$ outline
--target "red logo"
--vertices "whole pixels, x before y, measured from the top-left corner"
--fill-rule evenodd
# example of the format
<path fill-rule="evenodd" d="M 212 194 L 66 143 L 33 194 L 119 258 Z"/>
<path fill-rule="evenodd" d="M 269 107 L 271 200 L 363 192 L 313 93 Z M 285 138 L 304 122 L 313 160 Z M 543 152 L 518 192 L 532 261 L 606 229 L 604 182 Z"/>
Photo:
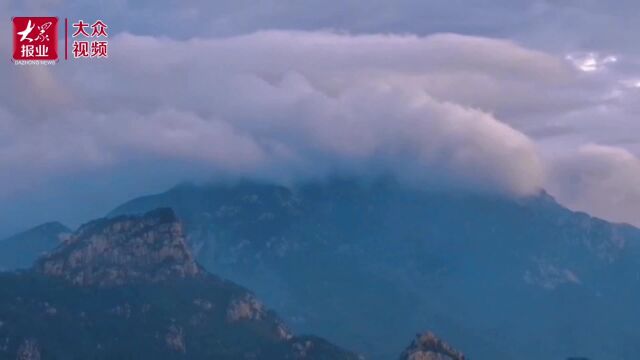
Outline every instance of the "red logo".
<path fill-rule="evenodd" d="M 14 39 L 14 44 L 13 59 L 18 61 L 35 60 L 45 60 L 49 61 L 58 59 L 58 35 L 57 37 L 58 19 L 55 17 L 13 17 Z"/>

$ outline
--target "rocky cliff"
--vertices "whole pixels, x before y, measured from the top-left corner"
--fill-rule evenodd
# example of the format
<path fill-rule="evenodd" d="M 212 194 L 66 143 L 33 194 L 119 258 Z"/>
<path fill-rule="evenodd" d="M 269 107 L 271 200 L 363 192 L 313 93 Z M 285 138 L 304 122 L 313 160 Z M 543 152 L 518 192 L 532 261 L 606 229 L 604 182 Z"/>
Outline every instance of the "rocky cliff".
<path fill-rule="evenodd" d="M 55 250 L 38 261 L 35 269 L 47 276 L 63 278 L 76 285 L 87 286 L 97 285 L 102 286 L 120 285 L 139 281 L 154 282 L 175 278 L 194 277 L 203 273 L 193 258 L 186 245 L 181 224 L 172 209 L 157 209 L 141 217 L 131 216 L 123 216 L 112 219 L 103 219 L 94 221 L 83 226 Z"/>

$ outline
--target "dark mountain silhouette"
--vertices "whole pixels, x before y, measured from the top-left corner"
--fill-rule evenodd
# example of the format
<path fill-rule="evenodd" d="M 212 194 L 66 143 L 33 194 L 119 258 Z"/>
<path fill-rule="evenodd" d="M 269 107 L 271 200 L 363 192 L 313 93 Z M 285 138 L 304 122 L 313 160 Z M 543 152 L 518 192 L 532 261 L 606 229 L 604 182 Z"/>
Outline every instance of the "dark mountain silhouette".
<path fill-rule="evenodd" d="M 319 334 L 336 343 L 380 359 L 395 358 L 414 332 L 426 326 L 461 347 L 472 359 L 540 359 L 563 358 L 579 353 L 591 358 L 628 359 L 640 354 L 640 336 L 636 330 L 640 315 L 635 309 L 640 297 L 640 231 L 630 226 L 614 224 L 563 207 L 545 192 L 518 200 L 500 195 L 420 191 L 389 180 L 336 179 L 331 181 L 306 183 L 288 187 L 249 182 L 226 185 L 182 185 L 164 193 L 135 199 L 115 209 L 110 216 L 141 213 L 159 207 L 172 207 L 186 224 L 187 240 L 197 259 L 206 269 L 252 289 L 291 324 L 294 330 Z"/>

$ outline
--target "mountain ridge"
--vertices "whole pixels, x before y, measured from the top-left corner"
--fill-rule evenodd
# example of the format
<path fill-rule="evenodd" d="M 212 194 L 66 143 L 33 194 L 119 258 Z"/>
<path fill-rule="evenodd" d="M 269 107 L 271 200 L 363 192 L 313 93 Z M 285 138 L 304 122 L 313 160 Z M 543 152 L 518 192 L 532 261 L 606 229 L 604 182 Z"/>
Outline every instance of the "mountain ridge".
<path fill-rule="evenodd" d="M 300 331 L 324 334 L 331 340 L 366 354 L 378 354 L 380 359 L 398 356 L 395 350 L 426 323 L 437 333 L 468 350 L 472 358 L 513 359 L 565 358 L 579 352 L 598 359 L 614 353 L 621 357 L 640 352 L 628 339 L 635 317 L 629 315 L 634 299 L 640 300 L 638 291 L 622 298 L 616 294 L 635 286 L 640 262 L 640 230 L 625 224 L 615 224 L 563 207 L 545 192 L 519 199 L 470 193 L 430 192 L 409 188 L 393 181 L 361 181 L 357 179 L 336 179 L 320 183 L 305 183 L 288 187 L 251 182 L 217 185 L 181 185 L 166 192 L 131 200 L 109 214 L 132 213 L 155 207 L 172 207 L 185 222 L 188 243 L 204 267 L 253 289 Z M 613 344 L 609 350 L 590 346 L 586 329 L 594 329 Z M 620 323 L 617 328 L 607 326 L 606 316 Z M 532 339 L 549 344 L 544 348 L 531 346 Z M 364 314 L 374 313 L 381 318 L 374 322 Z M 569 327 L 571 332 L 557 330 Z"/>
<path fill-rule="evenodd" d="M 16 234 L 4 239 L 0 240 L 0 270 L 12 270 L 29 268 L 38 257 L 58 245 L 64 235 L 71 233 L 71 229 L 58 222 L 48 222 Z"/>
<path fill-rule="evenodd" d="M 593 358 L 612 357 L 624 358 L 640 352 L 640 348 L 631 342 L 635 319 L 633 307 L 640 294 L 633 289 L 640 278 L 640 230 L 626 224 L 614 224 L 561 206 L 546 192 L 520 199 L 478 194 L 418 191 L 387 180 L 362 182 L 357 179 L 336 179 L 325 182 L 305 183 L 289 187 L 248 181 L 218 185 L 179 185 L 166 192 L 134 199 L 111 211 L 108 218 L 86 224 L 84 228 L 98 225 L 122 214 L 135 214 L 170 206 L 184 222 L 184 236 L 190 250 L 205 269 L 253 289 L 271 308 L 275 308 L 297 332 L 322 334 L 335 343 L 381 359 L 395 357 L 407 339 L 426 324 L 437 333 L 466 349 L 473 358 L 511 359 L 563 358 L 579 352 Z M 594 348 L 587 340 L 595 332 L 610 345 Z M 533 339 L 548 344 L 544 349 L 529 346 Z M 617 296 L 623 288 L 627 296 Z M 528 349 L 524 356 L 519 349 Z M 614 329 L 608 323 L 619 324 Z"/>

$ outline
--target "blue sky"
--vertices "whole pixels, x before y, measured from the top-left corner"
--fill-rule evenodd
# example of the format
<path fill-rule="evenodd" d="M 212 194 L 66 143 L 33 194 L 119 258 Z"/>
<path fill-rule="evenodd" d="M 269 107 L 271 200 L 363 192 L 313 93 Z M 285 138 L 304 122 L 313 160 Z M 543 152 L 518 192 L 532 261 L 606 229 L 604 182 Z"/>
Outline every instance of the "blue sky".
<path fill-rule="evenodd" d="M 110 26 L 110 58 L 104 61 L 64 62 L 52 67 L 16 67 L 8 61 L 0 66 L 0 152 L 0 236 L 49 220 L 59 220 L 73 226 L 102 214 L 133 196 L 160 191 L 184 180 L 205 181 L 239 176 L 286 182 L 340 173 L 366 176 L 391 172 L 414 186 L 430 187 L 451 184 L 462 189 L 524 196 L 546 188 L 565 205 L 612 220 L 640 224 L 640 123 L 637 119 L 640 90 L 639 48 L 636 41 L 640 3 L 620 0 L 615 6 L 603 1 L 337 1 L 125 1 L 12 1 L 0 3 L 0 11 L 13 15 L 53 15 L 89 21 L 101 18 Z M 0 24 L 0 52 L 9 59 L 10 22 Z"/>

